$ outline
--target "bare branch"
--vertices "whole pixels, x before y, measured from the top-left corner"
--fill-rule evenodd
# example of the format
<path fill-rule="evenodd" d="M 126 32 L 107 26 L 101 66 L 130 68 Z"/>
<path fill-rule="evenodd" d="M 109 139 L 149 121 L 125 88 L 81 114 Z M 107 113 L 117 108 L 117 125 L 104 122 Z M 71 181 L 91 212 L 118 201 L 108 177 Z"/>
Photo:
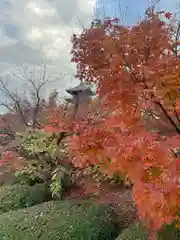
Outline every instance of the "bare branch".
<path fill-rule="evenodd" d="M 4 80 L 5 79 L 0 78 L 0 91 L 3 95 L 6 100 L 0 100 L 0 105 L 6 108 L 10 112 L 19 115 L 23 122 L 27 126 L 31 126 L 33 129 L 41 127 L 41 125 L 38 119 L 40 113 L 43 107 L 41 105 L 43 99 L 42 94 L 43 88 L 48 84 L 58 80 L 59 79 L 51 80 L 47 74 L 47 70 L 46 65 L 41 65 L 36 69 L 29 69 L 26 65 L 22 65 L 20 69 L 17 73 L 11 72 L 12 75 L 18 82 L 19 80 L 23 88 L 23 94 L 15 90 L 11 90 L 8 85 Z M 29 122 L 29 117 L 31 120 L 31 125 Z"/>

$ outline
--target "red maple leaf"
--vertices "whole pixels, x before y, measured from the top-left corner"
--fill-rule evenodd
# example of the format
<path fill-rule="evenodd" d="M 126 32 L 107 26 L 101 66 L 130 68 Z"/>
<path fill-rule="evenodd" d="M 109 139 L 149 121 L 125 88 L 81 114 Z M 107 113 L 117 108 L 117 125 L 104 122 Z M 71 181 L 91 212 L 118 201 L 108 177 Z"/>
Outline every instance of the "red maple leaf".
<path fill-rule="evenodd" d="M 171 19 L 172 15 L 172 13 L 170 12 L 166 12 L 164 15 L 166 19 Z"/>

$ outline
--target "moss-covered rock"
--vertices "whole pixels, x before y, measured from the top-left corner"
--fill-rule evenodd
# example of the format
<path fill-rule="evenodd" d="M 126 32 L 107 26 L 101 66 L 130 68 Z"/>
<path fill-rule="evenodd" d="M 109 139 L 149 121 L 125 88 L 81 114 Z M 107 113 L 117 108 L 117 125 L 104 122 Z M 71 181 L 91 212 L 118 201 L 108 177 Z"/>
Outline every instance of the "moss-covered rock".
<path fill-rule="evenodd" d="M 130 226 L 123 231 L 116 240 L 148 240 L 148 234 L 145 228 L 139 223 L 135 223 Z M 165 225 L 167 226 L 163 227 L 161 231 L 159 231 L 157 240 L 179 240 L 180 238 L 180 230 L 176 228 L 175 223 L 171 224 L 173 225 Z"/>
<path fill-rule="evenodd" d="M 26 207 L 31 206 L 47 201 L 49 197 L 49 195 L 47 187 L 43 184 L 38 184 L 34 186 L 30 186 L 24 185 L 17 184 L 13 185 L 8 185 L 0 187 L 0 214 L 1 214 L 10 210 L 14 210 Z"/>
<path fill-rule="evenodd" d="M 17 211 L 11 211 L 1 215 L 0 218 L 0 239 L 15 240 L 38 240 L 36 239 L 45 240 L 113 240 L 117 237 L 118 233 L 114 223 L 114 212 L 110 207 L 103 205 L 94 204 L 90 202 L 77 203 L 73 202 L 63 201 L 55 201 L 53 202 L 48 202 L 25 209 L 21 209 Z"/>

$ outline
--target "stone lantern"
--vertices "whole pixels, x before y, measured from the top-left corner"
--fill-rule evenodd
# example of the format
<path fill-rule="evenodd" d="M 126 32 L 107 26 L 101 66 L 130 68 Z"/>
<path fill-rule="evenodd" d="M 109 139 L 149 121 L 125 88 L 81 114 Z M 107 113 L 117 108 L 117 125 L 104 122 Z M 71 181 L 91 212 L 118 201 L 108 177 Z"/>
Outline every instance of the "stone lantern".
<path fill-rule="evenodd" d="M 90 88 L 90 87 L 82 83 L 80 83 L 80 84 L 73 88 L 65 90 L 73 97 L 69 98 L 66 98 L 66 101 L 69 103 L 73 104 L 76 109 L 76 117 L 81 115 L 88 111 L 88 107 L 91 99 L 94 94 Z"/>

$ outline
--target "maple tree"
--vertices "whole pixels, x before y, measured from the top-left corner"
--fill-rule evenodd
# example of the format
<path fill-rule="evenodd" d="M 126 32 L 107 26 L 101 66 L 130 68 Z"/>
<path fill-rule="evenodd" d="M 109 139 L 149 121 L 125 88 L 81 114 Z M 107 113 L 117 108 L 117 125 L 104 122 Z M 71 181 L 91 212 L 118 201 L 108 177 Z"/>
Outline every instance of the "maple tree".
<path fill-rule="evenodd" d="M 73 45 L 72 52 L 73 56 L 72 60 L 77 66 L 77 76 L 81 81 L 98 84 L 97 92 L 101 102 L 99 109 L 99 114 L 88 114 L 75 122 L 71 121 L 71 129 L 74 134 L 67 142 L 74 166 L 83 168 L 92 164 L 99 165 L 106 173 L 111 174 L 117 170 L 125 172 L 133 183 L 133 193 L 141 218 L 148 228 L 152 239 L 156 239 L 156 231 L 166 224 L 170 223 L 177 218 L 177 210 L 179 206 L 179 159 L 175 155 L 173 149 L 179 146 L 180 134 L 179 102 L 180 96 L 179 85 L 180 77 L 178 40 L 173 38 L 174 30 L 171 13 L 157 12 L 149 8 L 144 19 L 139 22 L 134 26 L 122 26 L 118 19 L 105 19 L 104 21 L 96 20 L 89 29 L 84 29 L 80 36 L 73 35 L 72 41 Z M 173 136 L 167 136 L 163 138 L 157 133 L 153 133 L 147 130 L 146 124 L 143 120 L 143 111 L 151 111 L 160 113 L 160 123 L 162 115 L 173 128 L 175 133 Z"/>

